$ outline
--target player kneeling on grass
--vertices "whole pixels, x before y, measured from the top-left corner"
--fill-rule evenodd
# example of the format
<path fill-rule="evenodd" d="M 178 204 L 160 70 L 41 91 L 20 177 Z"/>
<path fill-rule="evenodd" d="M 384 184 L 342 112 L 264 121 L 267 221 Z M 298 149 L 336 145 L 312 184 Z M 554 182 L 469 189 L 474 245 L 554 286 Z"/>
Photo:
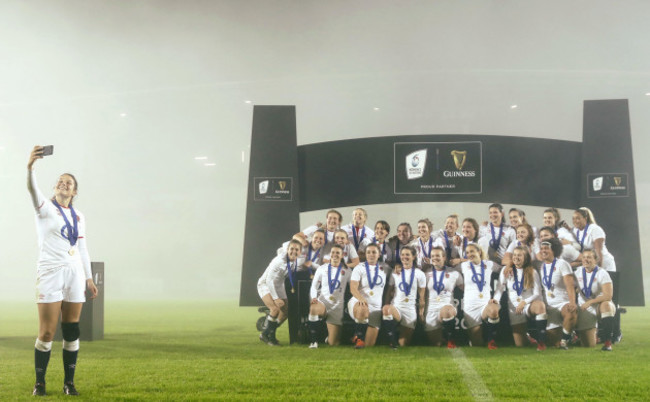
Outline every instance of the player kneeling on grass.
<path fill-rule="evenodd" d="M 426 274 L 428 302 L 425 323 L 425 331 L 431 343 L 437 346 L 441 345 L 444 331 L 444 338 L 447 343 L 447 347 L 451 349 L 456 348 L 454 337 L 457 311 L 453 304 L 454 300 L 454 291 L 455 287 L 463 288 L 463 280 L 462 276 L 458 271 L 445 267 L 445 263 L 446 251 L 441 247 L 434 247 L 431 252 L 431 261 L 434 269 Z"/>
<path fill-rule="evenodd" d="M 302 244 L 297 240 L 291 240 L 288 246 L 286 255 L 277 256 L 273 259 L 260 278 L 257 285 L 258 293 L 265 305 L 270 311 L 265 323 L 263 331 L 258 338 L 263 342 L 273 346 L 280 345 L 276 338 L 276 330 L 287 317 L 287 297 L 285 289 L 285 277 L 289 276 L 292 287 L 291 291 L 295 293 L 294 284 L 294 279 L 296 271 L 301 264 L 298 259 L 302 249 Z"/>
<path fill-rule="evenodd" d="M 378 244 L 372 243 L 366 246 L 365 251 L 366 261 L 356 266 L 353 271 L 350 281 L 350 290 L 353 296 L 348 303 L 348 311 L 355 322 L 355 333 L 354 342 L 357 349 L 375 345 L 381 323 L 382 313 L 382 299 L 384 288 L 386 284 L 386 273 L 383 266 L 378 261 L 381 252 Z"/>
<path fill-rule="evenodd" d="M 310 339 L 310 348 L 317 348 L 319 336 L 320 320 L 326 318 L 328 333 L 328 341 L 329 345 L 334 346 L 340 344 L 340 340 L 344 303 L 345 289 L 351 275 L 343 261 L 343 248 L 338 244 L 331 245 L 330 256 L 330 260 L 328 264 L 324 264 L 318 268 L 314 276 L 310 290 L 311 302 L 308 319 Z"/>
<path fill-rule="evenodd" d="M 513 268 L 504 268 L 500 275 L 498 288 L 495 293 L 495 299 L 500 300 L 502 293 L 507 291 L 508 299 L 508 309 L 515 345 L 519 347 L 524 346 L 527 340 L 526 333 L 528 318 L 535 320 L 537 350 L 542 351 L 546 349 L 546 335 L 547 317 L 545 304 L 542 300 L 542 293 L 539 275 L 531 264 L 531 257 L 526 247 L 517 245 L 512 254 Z"/>
<path fill-rule="evenodd" d="M 613 325 L 616 309 L 612 301 L 613 288 L 611 279 L 606 270 L 596 265 L 597 257 L 595 250 L 585 250 L 582 254 L 582 266 L 577 268 L 575 275 L 580 291 L 578 295 L 578 303 L 580 307 L 578 311 L 577 329 L 583 346 L 592 347 L 596 346 L 596 337 L 598 317 L 600 316 L 604 334 L 604 342 L 603 351 L 611 351 Z"/>
<path fill-rule="evenodd" d="M 547 336 L 552 344 L 557 344 L 559 338 L 559 348 L 567 350 L 571 336 L 577 320 L 577 310 L 573 271 L 569 263 L 559 258 L 563 251 L 563 245 L 559 239 L 551 237 L 540 244 L 540 253 L 542 264 L 540 271 L 542 275 L 542 288 L 544 292 L 547 306 L 548 321 L 547 328 Z"/>
<path fill-rule="evenodd" d="M 383 319 L 382 325 L 387 329 L 390 345 L 395 350 L 398 346 L 404 346 L 409 344 L 417 321 L 416 300 L 419 296 L 419 315 L 423 321 L 425 301 L 426 278 L 424 273 L 413 264 L 417 254 L 413 246 L 404 246 L 400 252 L 401 266 L 396 265 L 395 270 L 391 276 L 387 300 L 391 300 L 391 304 L 382 307 Z M 400 326 L 399 333 L 399 341 L 397 334 L 397 322 Z M 414 284 L 417 290 L 413 289 Z"/>
<path fill-rule="evenodd" d="M 499 269 L 497 264 L 484 258 L 485 256 L 483 249 L 477 244 L 468 244 L 466 248 L 467 261 L 461 263 L 461 271 L 463 275 L 465 284 L 464 288 L 463 309 L 465 323 L 472 346 L 478 346 L 483 345 L 483 339 L 482 324 L 483 320 L 487 320 L 487 337 L 489 349 L 498 349 L 495 340 L 499 318 L 499 301 L 491 297 L 491 273 Z"/>

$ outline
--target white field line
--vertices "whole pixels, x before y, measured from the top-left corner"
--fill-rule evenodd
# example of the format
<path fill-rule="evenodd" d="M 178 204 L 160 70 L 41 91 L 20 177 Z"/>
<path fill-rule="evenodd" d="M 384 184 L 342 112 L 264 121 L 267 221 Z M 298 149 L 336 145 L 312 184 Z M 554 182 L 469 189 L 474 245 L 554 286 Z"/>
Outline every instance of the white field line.
<path fill-rule="evenodd" d="M 494 400 L 492 395 L 488 388 L 487 388 L 469 360 L 461 349 L 457 348 L 452 350 L 451 349 L 452 356 L 454 361 L 463 375 L 464 381 L 473 397 L 477 401 L 492 401 Z"/>

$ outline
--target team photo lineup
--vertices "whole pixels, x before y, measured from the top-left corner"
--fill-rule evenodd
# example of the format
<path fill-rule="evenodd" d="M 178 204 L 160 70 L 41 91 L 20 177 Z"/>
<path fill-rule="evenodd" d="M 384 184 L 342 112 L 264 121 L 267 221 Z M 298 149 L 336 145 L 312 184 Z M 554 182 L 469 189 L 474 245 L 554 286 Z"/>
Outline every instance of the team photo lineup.
<path fill-rule="evenodd" d="M 488 207 L 488 219 L 460 218 L 453 214 L 447 217 L 442 228 L 436 230 L 428 218 L 419 219 L 414 229 L 408 222 L 399 223 L 392 237 L 390 224 L 383 220 L 377 220 L 373 228 L 367 226 L 368 214 L 363 208 L 354 209 L 351 223 L 344 225 L 342 214 L 333 209 L 326 212 L 325 223 L 319 222 L 294 235 L 291 240 L 283 243 L 257 283 L 258 294 L 268 311 L 259 340 L 271 346 L 280 345 L 275 331 L 288 317 L 288 292 L 295 293 L 298 287 L 298 276 L 308 271 L 311 282 L 308 311 L 303 311 L 310 348 L 317 348 L 324 341 L 332 347 L 349 341 L 358 349 L 377 345 L 381 330 L 389 347 L 396 349 L 411 344 L 417 324 L 425 330 L 426 343 L 453 349 L 460 345 L 481 346 L 496 350 L 500 331 L 509 331 L 516 347 L 532 345 L 540 352 L 551 346 L 566 350 L 571 346 L 595 347 L 600 341 L 603 351 L 612 351 L 612 344 L 621 340 L 620 311 L 615 303 L 617 277 L 615 261 L 605 244 L 606 235 L 588 208 L 582 207 L 573 211 L 570 225 L 562 219 L 557 208 L 544 209 L 540 229 L 528 223 L 525 212 L 517 208 L 507 209 L 495 202 Z M 345 314 L 353 321 L 353 336 L 343 339 Z M 510 328 L 502 326 L 500 310 L 506 311 L 505 318 Z M 453 294 L 462 294 L 460 302 Z M 459 314 L 463 320 L 457 325 Z"/>

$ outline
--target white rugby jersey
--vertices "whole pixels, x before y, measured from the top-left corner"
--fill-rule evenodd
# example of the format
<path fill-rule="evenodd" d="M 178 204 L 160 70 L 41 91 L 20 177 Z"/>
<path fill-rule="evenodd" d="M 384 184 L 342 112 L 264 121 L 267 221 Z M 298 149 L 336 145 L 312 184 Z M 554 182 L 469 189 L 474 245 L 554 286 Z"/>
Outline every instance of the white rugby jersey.
<path fill-rule="evenodd" d="M 318 226 L 314 225 L 312 225 L 302 231 L 302 232 L 305 236 L 307 239 L 311 239 L 313 235 L 319 228 Z M 321 228 L 325 231 L 325 244 L 327 244 L 333 241 L 334 237 L 335 231 L 331 231 L 327 230 L 326 226 L 324 224 Z"/>
<path fill-rule="evenodd" d="M 451 250 L 453 256 L 454 244 L 454 237 L 457 236 L 463 237 L 460 233 L 455 233 L 451 236 L 447 235 L 445 239 L 445 232 L 444 227 L 443 229 L 439 229 L 431 233 L 431 237 L 433 237 L 435 241 L 439 241 L 438 245 L 442 246 L 446 251 L 448 247 Z M 457 256 L 451 258 L 459 258 Z"/>
<path fill-rule="evenodd" d="M 415 248 L 417 252 L 417 264 L 423 269 L 431 267 L 431 263 L 425 264 L 424 259 L 425 257 L 430 259 L 431 254 L 431 250 L 435 247 L 440 247 L 444 248 L 444 240 L 436 239 L 431 236 L 425 241 L 419 237 L 414 240 L 412 244 Z"/>
<path fill-rule="evenodd" d="M 429 294 L 428 305 L 431 307 L 437 307 L 448 304 L 453 304 L 453 294 L 456 287 L 463 285 L 463 278 L 460 272 L 446 268 L 440 271 L 434 269 L 426 274 L 427 287 Z M 442 281 L 443 287 L 439 294 L 434 288 L 434 283 L 440 283 L 440 278 L 442 274 Z M 434 280 L 434 275 L 436 276 L 435 281 Z"/>
<path fill-rule="evenodd" d="M 482 291 L 479 290 L 479 285 L 473 279 L 473 273 L 470 265 L 470 261 L 466 261 L 461 264 L 461 271 L 463 275 L 464 285 L 464 295 L 463 300 L 464 306 L 470 308 L 477 305 L 485 305 L 491 298 L 491 293 L 492 289 L 491 284 L 491 275 L 494 270 L 498 269 L 498 265 L 489 260 L 485 260 L 474 266 L 476 273 L 476 279 L 480 284 L 482 265 L 484 268 L 484 274 Z M 483 296 L 479 297 L 481 293 Z"/>
<path fill-rule="evenodd" d="M 386 277 L 386 273 L 384 268 L 381 264 L 375 265 L 368 264 L 367 268 L 365 263 L 361 263 L 354 268 L 350 281 L 355 281 L 359 282 L 359 291 L 367 301 L 368 305 L 377 309 L 382 307 L 383 302 L 382 297 L 384 289 L 387 284 Z M 368 271 L 370 274 L 368 277 Z M 371 282 L 373 286 L 371 287 Z"/>
<path fill-rule="evenodd" d="M 264 272 L 258 281 L 258 285 L 266 284 L 273 299 L 277 299 L 279 298 L 277 290 L 283 288 L 285 284 L 285 279 L 289 273 L 288 270 L 289 268 L 287 262 L 286 256 L 276 256 L 269 264 Z M 292 271 L 298 271 L 299 267 L 298 261 L 294 261 L 289 264 Z"/>
<path fill-rule="evenodd" d="M 353 259 L 358 258 L 358 254 L 356 250 L 352 244 L 349 243 L 344 246 L 342 246 L 343 250 L 343 260 L 346 264 Z M 323 249 L 322 253 L 324 253 L 323 260 L 331 260 L 331 248 L 334 243 L 331 242 L 321 248 Z"/>
<path fill-rule="evenodd" d="M 531 303 L 535 300 L 542 298 L 542 293 L 540 277 L 537 271 L 533 269 L 533 276 L 534 280 L 533 287 L 528 289 L 523 289 L 520 295 L 518 295 L 515 289 L 515 284 L 514 269 L 517 273 L 517 279 L 522 282 L 525 269 L 513 267 L 513 275 L 505 277 L 504 270 L 500 273 L 497 288 L 494 297 L 499 302 L 504 291 L 508 293 L 508 302 L 511 308 L 511 309 L 517 307 L 520 302 L 525 301 L 527 305 Z"/>
<path fill-rule="evenodd" d="M 371 237 L 372 238 L 365 238 L 362 242 L 359 248 L 358 252 L 365 252 L 367 246 L 373 243 L 377 244 L 380 248 L 381 260 L 382 262 L 386 262 L 390 260 L 392 254 L 392 250 L 387 239 L 382 243 L 377 242 L 375 238 Z"/>
<path fill-rule="evenodd" d="M 576 285 L 579 289 L 578 296 L 578 304 L 581 305 L 589 299 L 593 299 L 602 295 L 602 288 L 605 283 L 612 283 L 611 278 L 605 269 L 599 267 L 590 273 L 586 272 L 585 267 L 581 266 L 575 270 Z M 585 288 L 589 288 L 590 281 L 591 283 L 591 295 L 587 298 L 585 295 Z M 595 274 L 595 278 L 591 281 Z"/>
<path fill-rule="evenodd" d="M 342 227 L 342 229 L 346 231 L 348 235 L 349 243 L 353 245 L 358 250 L 361 245 L 362 241 L 366 239 L 372 239 L 374 236 L 374 231 L 370 228 L 364 225 L 363 228 L 357 228 L 351 223 Z M 356 244 L 355 241 L 355 234 L 356 236 Z"/>
<path fill-rule="evenodd" d="M 608 271 L 616 271 L 616 267 L 614 259 L 612 255 L 608 250 L 605 244 L 606 240 L 606 235 L 602 228 L 598 225 L 593 223 L 586 226 L 582 231 L 574 227 L 573 232 L 577 240 L 579 245 L 584 248 L 581 250 L 591 250 L 595 248 L 595 240 L 599 239 L 603 239 L 602 253 L 603 257 L 602 266 Z"/>
<path fill-rule="evenodd" d="M 490 246 L 490 241 L 494 240 L 495 241 L 499 240 L 498 247 L 496 251 L 498 257 L 503 259 L 503 256 L 507 250 L 508 246 L 514 241 L 516 241 L 516 233 L 513 228 L 504 224 L 503 227 L 499 226 L 494 226 L 490 223 L 486 226 L 481 226 L 479 232 L 479 242 L 478 242 L 485 251 L 487 253 Z M 492 236 L 492 227 L 494 230 L 494 236 Z M 501 233 L 501 239 L 498 238 Z"/>
<path fill-rule="evenodd" d="M 92 279 L 91 267 L 85 240 L 86 230 L 85 217 L 78 209 L 74 209 L 77 219 L 78 239 L 76 245 L 72 247 L 68 239 L 69 233 L 64 219 L 59 210 L 51 200 L 45 198 L 38 186 L 34 171 L 29 171 L 29 177 L 32 189 L 31 195 L 36 214 L 36 223 L 39 251 L 38 270 L 48 270 L 70 264 L 78 264 L 82 266 L 85 272 L 86 279 Z M 62 210 L 72 227 L 74 227 L 71 209 L 62 206 Z M 69 253 L 71 249 L 75 250 L 73 256 Z"/>
<path fill-rule="evenodd" d="M 322 263 L 323 254 L 324 246 L 319 249 L 314 250 L 311 246 L 311 242 L 306 246 L 302 247 L 301 253 L 298 257 L 298 265 L 301 266 L 306 262 L 308 258 L 313 262 L 311 268 L 315 271 Z M 277 255 L 281 257 L 286 258 L 290 241 L 288 241 L 283 243 L 281 247 L 277 249 Z M 308 268 L 304 267 L 306 269 Z"/>
<path fill-rule="evenodd" d="M 564 281 L 564 277 L 568 275 L 573 278 L 573 271 L 569 263 L 568 263 L 562 259 L 554 259 L 554 262 L 548 263 L 542 262 L 539 271 L 542 277 L 542 289 L 543 289 L 547 304 L 552 307 L 559 308 L 564 304 L 570 301 Z"/>
<path fill-rule="evenodd" d="M 313 279 L 310 291 L 310 295 L 311 299 L 316 299 L 320 295 L 334 304 L 343 303 L 345 295 L 345 289 L 351 277 L 351 270 L 341 263 L 341 269 L 337 279 L 338 267 L 332 266 L 329 264 L 324 264 L 317 269 Z M 332 287 L 332 291 L 330 290 L 330 286 Z"/>
<path fill-rule="evenodd" d="M 392 302 L 393 305 L 397 305 L 401 307 L 415 307 L 416 298 L 418 293 L 418 289 L 422 289 L 426 288 L 426 277 L 423 271 L 417 268 L 406 269 L 402 268 L 403 273 L 404 271 L 405 285 L 403 282 L 401 272 L 400 274 L 392 273 L 391 285 L 392 283 L 395 288 L 395 293 Z M 405 286 L 408 286 L 410 282 L 412 271 L 414 276 L 411 289 L 407 296 Z"/>

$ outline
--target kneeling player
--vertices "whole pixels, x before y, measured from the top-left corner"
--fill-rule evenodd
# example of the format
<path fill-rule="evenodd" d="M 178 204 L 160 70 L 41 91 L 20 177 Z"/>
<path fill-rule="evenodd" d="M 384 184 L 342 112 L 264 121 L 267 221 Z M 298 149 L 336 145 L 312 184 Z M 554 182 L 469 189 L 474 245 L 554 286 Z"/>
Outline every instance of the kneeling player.
<path fill-rule="evenodd" d="M 416 250 L 411 246 L 404 246 L 400 252 L 400 257 L 402 264 L 401 268 L 392 274 L 390 280 L 389 301 L 393 295 L 391 305 L 386 305 L 382 308 L 383 316 L 383 320 L 382 325 L 385 325 L 389 338 L 390 346 L 395 349 L 399 346 L 404 346 L 409 344 L 417 321 L 418 313 L 416 310 L 416 299 L 419 295 L 419 315 L 423 319 L 425 300 L 426 278 L 424 273 L 415 266 Z M 400 326 L 399 335 L 399 341 L 397 338 L 397 322 Z M 415 283 L 417 291 L 411 289 Z"/>
<path fill-rule="evenodd" d="M 378 261 L 381 252 L 379 247 L 375 242 L 367 245 L 365 249 L 366 261 L 356 266 L 353 271 L 350 281 L 350 290 L 353 296 L 348 303 L 348 311 L 355 322 L 355 348 L 359 349 L 368 346 L 374 346 L 381 323 L 382 307 L 382 299 L 384 288 L 386 284 L 386 273 L 383 266 Z"/>
<path fill-rule="evenodd" d="M 285 278 L 289 275 L 293 290 L 295 273 L 300 264 L 298 257 L 302 249 L 302 244 L 297 240 L 291 240 L 288 247 L 286 255 L 277 256 L 273 259 L 260 278 L 257 285 L 258 293 L 264 303 L 270 310 L 264 325 L 265 327 L 259 338 L 262 342 L 272 346 L 280 345 L 276 338 L 276 330 L 287 317 L 287 297 L 285 289 Z"/>
<path fill-rule="evenodd" d="M 443 329 L 448 348 L 452 349 L 456 347 L 454 336 L 457 312 L 454 306 L 454 291 L 455 287 L 463 288 L 463 280 L 462 276 L 458 271 L 445 267 L 445 261 L 446 251 L 441 247 L 433 247 L 431 254 L 431 259 L 433 266 L 433 270 L 426 274 L 428 299 L 427 310 L 425 322 L 425 330 L 431 343 L 437 346 L 441 345 L 443 338 Z"/>
<path fill-rule="evenodd" d="M 328 333 L 328 341 L 329 345 L 334 346 L 340 344 L 340 337 L 342 322 L 344 303 L 345 289 L 351 275 L 342 260 L 343 254 L 343 249 L 338 243 L 331 246 L 330 255 L 330 262 L 319 267 L 314 276 L 310 292 L 311 302 L 308 319 L 310 336 L 310 348 L 318 348 L 318 329 L 320 326 L 320 320 L 326 318 Z"/>
<path fill-rule="evenodd" d="M 606 270 L 596 265 L 597 257 L 595 250 L 585 250 L 582 254 L 582 260 L 583 266 L 578 268 L 575 273 L 580 292 L 578 298 L 579 309 L 578 313 L 577 328 L 583 346 L 592 347 L 596 345 L 596 327 L 599 316 L 601 318 L 605 336 L 602 351 L 611 351 L 613 325 L 616 309 L 612 301 L 613 287 L 611 279 Z"/>

